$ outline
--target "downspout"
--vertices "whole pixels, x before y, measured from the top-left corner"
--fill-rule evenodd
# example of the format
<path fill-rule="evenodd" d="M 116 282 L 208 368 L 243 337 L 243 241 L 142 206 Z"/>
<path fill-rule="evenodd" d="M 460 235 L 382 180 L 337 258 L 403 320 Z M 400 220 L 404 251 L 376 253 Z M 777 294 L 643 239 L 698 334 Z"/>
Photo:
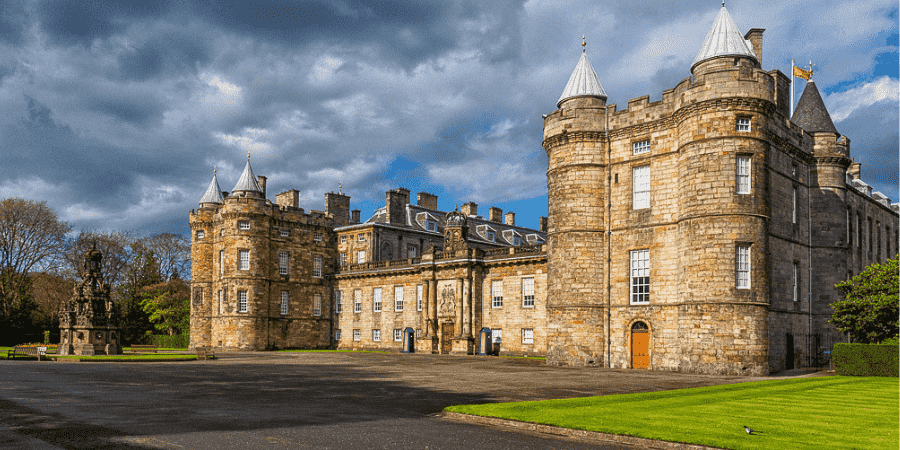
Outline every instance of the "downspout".
<path fill-rule="evenodd" d="M 812 319 L 812 259 L 811 250 L 812 252 L 811 217 L 811 198 L 812 190 L 811 169 L 807 165 L 807 180 L 808 192 L 807 196 L 808 212 L 807 218 L 808 228 L 808 275 L 807 279 L 808 287 L 808 331 L 807 338 L 808 360 L 807 367 L 811 366 L 812 360 Z"/>
<path fill-rule="evenodd" d="M 607 149 L 607 227 L 606 231 L 607 237 L 607 262 L 606 266 L 607 284 L 607 322 L 606 326 L 607 336 L 607 352 L 606 356 L 607 368 L 611 368 L 611 332 L 610 328 L 611 324 L 611 258 L 611 143 L 609 133 L 608 111 L 609 107 L 605 105 L 605 130 Z"/>

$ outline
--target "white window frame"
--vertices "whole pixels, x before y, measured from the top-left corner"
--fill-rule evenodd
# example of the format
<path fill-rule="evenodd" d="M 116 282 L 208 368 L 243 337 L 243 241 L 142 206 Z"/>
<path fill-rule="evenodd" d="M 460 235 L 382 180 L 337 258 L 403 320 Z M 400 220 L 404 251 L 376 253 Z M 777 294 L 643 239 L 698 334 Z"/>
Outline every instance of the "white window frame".
<path fill-rule="evenodd" d="M 316 294 L 314 295 L 313 304 L 313 315 L 317 317 L 321 316 L 321 312 L 322 298 L 321 294 Z"/>
<path fill-rule="evenodd" d="M 355 291 L 354 289 L 354 313 L 361 313 L 361 306 L 362 302 L 361 295 L 361 291 L 360 289 L 356 289 Z"/>
<path fill-rule="evenodd" d="M 417 285 L 416 291 L 417 307 L 417 311 L 422 311 L 423 303 L 423 285 Z"/>
<path fill-rule="evenodd" d="M 346 244 L 347 242 L 347 235 L 343 235 L 341 236 L 340 237 L 340 243 L 342 244 Z"/>
<path fill-rule="evenodd" d="M 531 328 L 523 328 L 521 332 L 522 338 L 522 344 L 534 344 L 533 329 Z"/>
<path fill-rule="evenodd" d="M 247 313 L 249 308 L 248 301 L 248 291 L 238 291 L 238 306 L 237 313 Z"/>
<path fill-rule="evenodd" d="M 394 329 L 393 331 L 394 341 L 397 342 L 402 342 L 402 336 L 403 332 L 402 329 Z"/>
<path fill-rule="evenodd" d="M 402 312 L 404 308 L 404 294 L 403 296 L 404 286 L 395 286 L 394 291 L 394 312 Z"/>
<path fill-rule="evenodd" d="M 238 250 L 238 270 L 250 270 L 250 250 Z"/>
<path fill-rule="evenodd" d="M 357 236 L 357 241 L 360 242 L 364 242 L 366 241 L 366 237 L 364 233 L 362 233 Z"/>
<path fill-rule="evenodd" d="M 503 284 L 502 280 L 493 280 L 491 284 L 491 308 L 503 308 Z"/>
<path fill-rule="evenodd" d="M 407 258 L 416 258 L 417 256 L 417 249 L 416 245 L 412 244 L 408 244 L 407 247 Z"/>
<path fill-rule="evenodd" d="M 737 289 L 750 289 L 751 285 L 751 279 L 750 275 L 751 267 L 750 253 L 751 247 L 749 244 L 736 244 L 736 285 Z"/>
<path fill-rule="evenodd" d="M 651 149 L 650 140 L 646 138 L 646 140 L 639 141 L 633 143 L 633 155 L 637 155 L 642 154 L 649 153 Z"/>
<path fill-rule="evenodd" d="M 382 312 L 382 288 L 373 288 L 373 312 L 379 313 Z"/>
<path fill-rule="evenodd" d="M 313 234 L 313 238 L 314 242 L 322 242 L 323 240 L 323 234 L 318 232 L 314 232 Z"/>
<path fill-rule="evenodd" d="M 366 263 L 366 251 L 364 250 L 358 250 L 357 253 L 357 264 L 362 264 Z"/>
<path fill-rule="evenodd" d="M 320 255 L 313 255 L 313 269 L 312 273 L 314 278 L 323 278 L 323 257 Z"/>
<path fill-rule="evenodd" d="M 224 295 L 222 290 L 218 290 L 218 309 L 219 315 L 223 315 L 224 313 Z"/>
<path fill-rule="evenodd" d="M 525 277 L 521 279 L 522 303 L 523 308 L 534 308 L 534 277 Z"/>
<path fill-rule="evenodd" d="M 224 274 L 224 250 L 220 250 L 219 253 L 219 274 L 222 275 Z"/>
<path fill-rule="evenodd" d="M 650 165 L 642 165 L 644 166 L 633 167 L 632 170 L 633 192 L 633 210 L 650 208 L 651 173 Z"/>
<path fill-rule="evenodd" d="M 289 315 L 289 295 L 288 291 L 281 291 L 281 295 L 280 314 L 283 315 Z"/>
<path fill-rule="evenodd" d="M 336 341 L 340 341 L 341 339 L 341 329 L 335 329 L 335 339 Z"/>
<path fill-rule="evenodd" d="M 798 191 L 796 187 L 792 187 L 792 224 L 798 224 L 798 211 L 797 207 L 798 195 Z"/>
<path fill-rule="evenodd" d="M 359 329 L 353 329 L 352 334 L 353 332 L 353 340 L 356 341 L 360 341 L 361 339 L 361 330 Z"/>
<path fill-rule="evenodd" d="M 635 305 L 645 305 L 650 303 L 650 260 L 649 249 L 630 250 L 630 304 Z"/>
<path fill-rule="evenodd" d="M 376 342 L 380 342 L 381 340 L 381 330 L 379 329 L 373 329 L 372 331 L 373 341 Z"/>
<path fill-rule="evenodd" d="M 493 328 L 491 329 L 492 341 L 493 343 L 497 343 L 499 339 L 500 340 L 502 341 L 502 328 Z"/>
<path fill-rule="evenodd" d="M 750 132 L 752 129 L 752 117 L 737 117 L 736 122 L 736 131 L 741 132 Z"/>
<path fill-rule="evenodd" d="M 289 230 L 285 228 L 280 228 L 279 231 L 279 236 L 284 237 L 288 237 L 289 235 Z"/>
<path fill-rule="evenodd" d="M 289 253 L 286 251 L 279 251 L 278 255 L 279 263 L 279 275 L 288 275 L 289 265 Z"/>
<path fill-rule="evenodd" d="M 250 222 L 245 220 L 241 220 L 243 221 L 238 221 L 238 229 L 241 230 L 250 230 Z"/>
<path fill-rule="evenodd" d="M 421 337 L 421 329 L 417 328 L 415 331 L 415 338 L 418 339 Z"/>
<path fill-rule="evenodd" d="M 342 291 L 338 290 L 339 291 L 335 291 L 335 314 L 341 314 L 342 312 Z"/>
<path fill-rule="evenodd" d="M 751 193 L 751 156 L 747 155 L 738 155 L 736 160 L 737 168 L 737 180 L 736 184 L 737 194 L 745 195 Z"/>
<path fill-rule="evenodd" d="M 341 252 L 339 256 L 339 258 L 340 266 L 344 266 L 347 265 L 347 253 L 345 252 Z"/>
<path fill-rule="evenodd" d="M 792 267 L 793 271 L 792 278 L 792 300 L 797 303 L 800 300 L 799 295 L 799 263 L 793 261 Z"/>
<path fill-rule="evenodd" d="M 205 231 L 203 230 L 198 230 L 196 235 L 198 240 L 200 239 L 204 239 L 205 237 Z"/>

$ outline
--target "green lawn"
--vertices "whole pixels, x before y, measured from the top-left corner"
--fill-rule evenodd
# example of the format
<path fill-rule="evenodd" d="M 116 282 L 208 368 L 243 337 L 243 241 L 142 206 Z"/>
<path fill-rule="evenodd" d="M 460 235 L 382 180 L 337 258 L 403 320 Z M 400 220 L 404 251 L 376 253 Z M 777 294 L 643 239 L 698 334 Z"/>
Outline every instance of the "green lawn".
<path fill-rule="evenodd" d="M 52 357 L 62 360 L 95 361 L 154 361 L 197 360 L 197 355 L 171 354 L 124 354 L 122 355 L 104 355 L 86 356 L 70 355 L 60 356 L 52 355 Z"/>
<path fill-rule="evenodd" d="M 278 350 L 275 352 L 317 352 L 340 353 L 377 353 L 386 354 L 395 353 L 397 352 L 377 351 L 368 351 L 346 350 L 324 349 L 288 349 L 286 350 Z"/>
<path fill-rule="evenodd" d="M 832 376 L 742 383 L 662 392 L 528 402 L 453 406 L 444 410 L 453 412 L 493 417 L 622 435 L 735 449 L 898 449 L 898 379 L 881 377 L 850 377 Z M 759 431 L 758 435 L 748 436 L 743 429 L 743 424 Z"/>

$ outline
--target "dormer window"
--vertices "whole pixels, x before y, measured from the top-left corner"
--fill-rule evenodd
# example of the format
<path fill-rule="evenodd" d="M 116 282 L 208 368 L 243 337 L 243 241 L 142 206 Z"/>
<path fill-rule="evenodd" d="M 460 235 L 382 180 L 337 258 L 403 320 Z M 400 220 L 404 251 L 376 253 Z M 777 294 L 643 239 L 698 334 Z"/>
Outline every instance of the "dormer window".
<path fill-rule="evenodd" d="M 517 236 L 514 236 L 513 239 L 513 245 L 516 246 L 520 246 L 521 244 L 521 238 Z"/>
<path fill-rule="evenodd" d="M 751 117 L 738 117 L 736 123 L 736 131 L 741 132 L 751 132 Z"/>
<path fill-rule="evenodd" d="M 491 242 L 496 242 L 496 235 L 494 231 L 492 231 L 488 230 L 486 233 L 486 239 Z"/>
<path fill-rule="evenodd" d="M 437 232 L 437 222 L 433 220 L 427 220 L 426 224 L 428 232 L 429 231 Z"/>

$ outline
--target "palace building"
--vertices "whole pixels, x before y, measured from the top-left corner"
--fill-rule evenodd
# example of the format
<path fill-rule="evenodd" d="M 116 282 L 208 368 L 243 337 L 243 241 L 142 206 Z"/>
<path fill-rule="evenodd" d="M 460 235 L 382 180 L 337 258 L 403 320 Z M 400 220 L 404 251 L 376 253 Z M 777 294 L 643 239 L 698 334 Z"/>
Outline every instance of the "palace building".
<path fill-rule="evenodd" d="M 485 220 L 472 202 L 450 212 L 438 211 L 436 196 L 418 192 L 416 205 L 403 187 L 386 193 L 386 204 L 364 223 L 344 193 L 326 193 L 325 212 L 299 209 L 297 191 L 286 191 L 267 201 L 265 177 L 255 177 L 249 163 L 230 195 L 220 191 L 216 175 L 190 218 L 192 245 L 191 347 L 210 346 L 224 349 L 319 348 L 412 350 L 417 352 L 473 354 L 483 350 L 487 329 L 505 354 L 546 356 L 550 365 L 592 366 L 740 375 L 764 375 L 772 371 L 825 363 L 833 343 L 845 338 L 828 323 L 831 303 L 840 298 L 833 285 L 896 254 L 900 207 L 862 181 L 860 165 L 851 159 L 850 140 L 837 131 L 813 80 L 808 82 L 793 115 L 789 117 L 789 77 L 776 70 L 763 70 L 763 29 L 741 33 L 723 5 L 684 80 L 651 103 L 647 95 L 630 100 L 625 110 L 611 104 L 584 50 L 554 110 L 545 116 L 543 145 L 548 155 L 549 213 L 532 229 L 515 224 L 515 215 L 491 207 Z"/>

